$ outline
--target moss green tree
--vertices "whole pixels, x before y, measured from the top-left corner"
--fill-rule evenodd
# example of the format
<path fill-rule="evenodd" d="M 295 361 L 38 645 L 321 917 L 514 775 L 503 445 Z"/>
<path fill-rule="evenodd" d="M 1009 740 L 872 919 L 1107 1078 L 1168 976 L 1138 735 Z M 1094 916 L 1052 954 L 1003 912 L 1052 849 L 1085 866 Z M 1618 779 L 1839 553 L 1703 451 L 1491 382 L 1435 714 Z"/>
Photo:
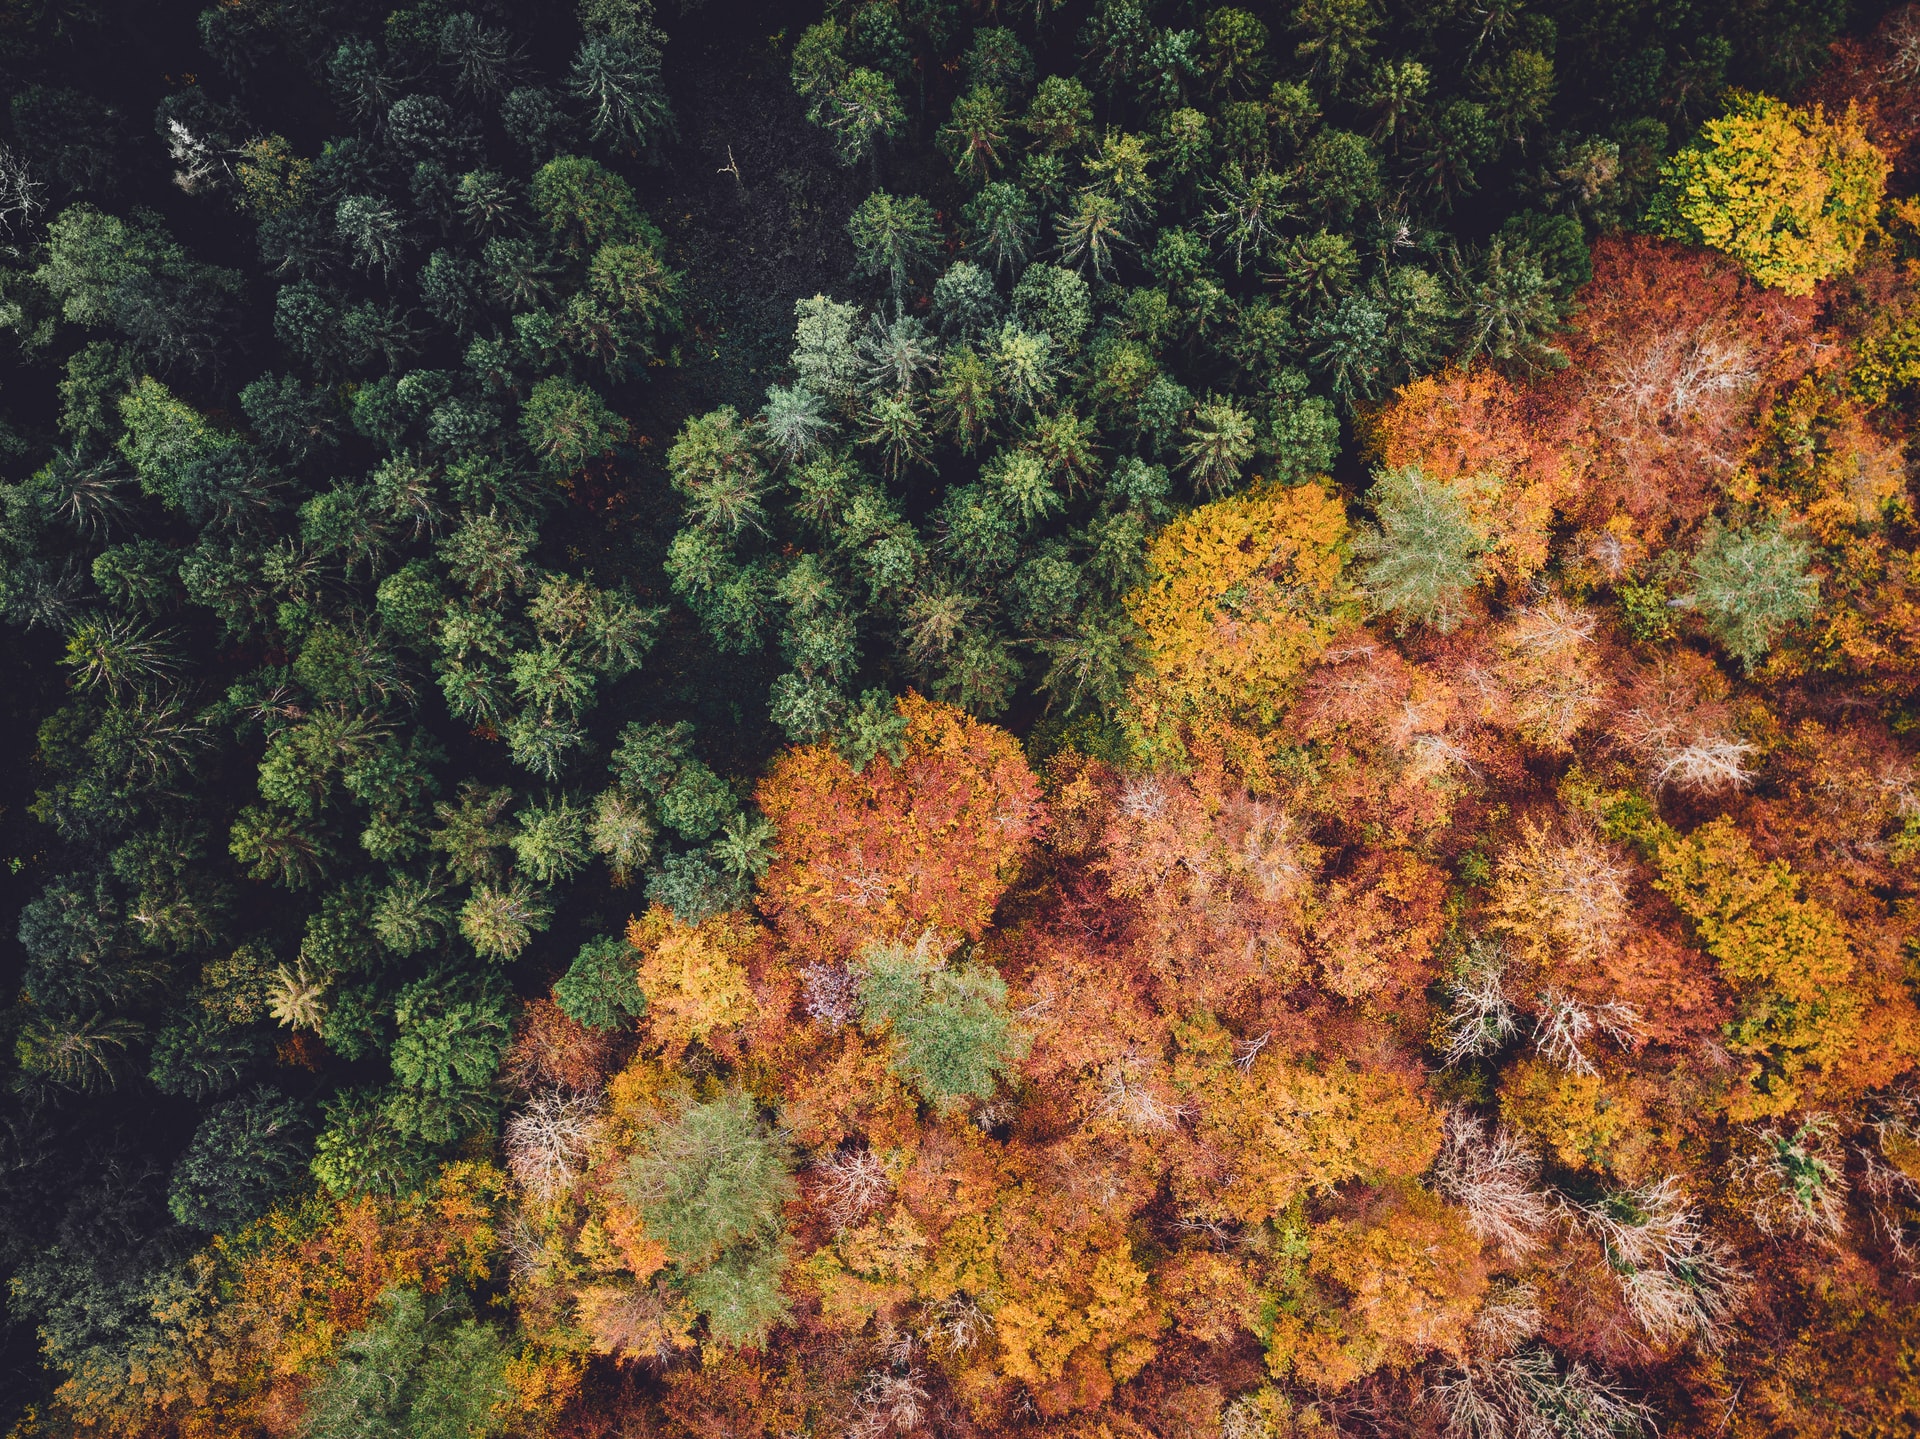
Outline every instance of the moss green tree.
<path fill-rule="evenodd" d="M 1686 601 L 1701 615 L 1713 637 L 1750 670 L 1768 654 L 1776 634 L 1785 626 L 1812 618 L 1818 608 L 1819 582 L 1809 571 L 1813 555 L 1810 543 L 1764 523 L 1733 528 L 1713 523 L 1689 564 L 1693 585 Z"/>
<path fill-rule="evenodd" d="M 1446 633 L 1461 622 L 1466 594 L 1480 581 L 1482 557 L 1490 547 L 1488 537 L 1471 515 L 1466 497 L 1458 487 L 1432 481 L 1413 466 L 1378 472 L 1367 497 L 1376 524 L 1360 534 L 1353 549 L 1364 562 L 1361 581 L 1374 610 L 1392 616 L 1403 631 L 1419 624 Z"/>
<path fill-rule="evenodd" d="M 527 445 L 548 469 L 561 474 L 577 471 L 588 462 L 610 452 L 627 434 L 627 424 L 591 389 L 552 376 L 537 383 L 523 405 L 521 427 Z"/>
<path fill-rule="evenodd" d="M 861 202 L 849 220 L 847 229 L 855 250 L 857 273 L 866 278 L 884 281 L 897 307 L 903 302 L 909 285 L 932 266 L 937 246 L 934 210 L 929 202 L 917 195 L 897 196 L 877 189 Z"/>
<path fill-rule="evenodd" d="M 584 944 L 567 971 L 553 986 L 554 1000 L 571 1019 L 592 1028 L 610 1032 L 643 1013 L 647 1002 L 639 986 L 637 956 L 623 938 L 599 937 Z"/>
<path fill-rule="evenodd" d="M 941 964 L 926 946 L 891 945 L 868 951 L 859 964 L 859 990 L 863 1029 L 891 1038 L 891 1065 L 930 1103 L 942 1108 L 992 1096 L 997 1082 L 1026 1051 L 1027 1042 L 1007 1008 L 1005 981 L 989 966 Z"/>
<path fill-rule="evenodd" d="M 705 1313 L 713 1336 L 726 1344 L 758 1343 L 787 1310 L 778 1279 L 786 1261 L 782 1208 L 795 1192 L 786 1142 L 759 1114 L 750 1096 L 734 1090 L 712 1100 L 687 1104 L 651 1129 L 629 1161 L 622 1189 L 643 1215 L 648 1233 L 663 1242 L 695 1308 Z"/>
<path fill-rule="evenodd" d="M 1214 396 L 1196 406 L 1182 436 L 1181 451 L 1183 464 L 1198 490 L 1214 496 L 1231 490 L 1240 478 L 1244 465 L 1253 457 L 1256 445 L 1256 431 L 1253 422 L 1241 408 L 1225 398 Z"/>
<path fill-rule="evenodd" d="M 505 1431 L 507 1405 L 513 1394 L 506 1379 L 507 1351 L 493 1329 L 465 1315 L 462 1307 L 450 1294 L 428 1295 L 407 1287 L 383 1296 L 382 1313 L 374 1322 L 346 1339 L 339 1357 L 309 1393 L 305 1434 L 311 1439 L 488 1439 Z"/>

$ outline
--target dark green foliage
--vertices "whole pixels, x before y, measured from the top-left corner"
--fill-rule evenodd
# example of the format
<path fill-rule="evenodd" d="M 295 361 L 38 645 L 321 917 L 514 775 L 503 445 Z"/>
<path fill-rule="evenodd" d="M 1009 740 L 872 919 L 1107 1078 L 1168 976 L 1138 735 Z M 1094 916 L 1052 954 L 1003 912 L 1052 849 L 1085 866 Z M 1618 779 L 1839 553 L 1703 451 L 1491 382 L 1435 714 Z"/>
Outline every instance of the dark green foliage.
<path fill-rule="evenodd" d="M 522 433 L 529 447 L 547 468 L 562 473 L 579 470 L 589 461 L 608 454 L 625 433 L 625 425 L 593 391 L 552 376 L 536 385 L 523 408 Z"/>
<path fill-rule="evenodd" d="M 394 1031 L 391 996 L 382 992 L 382 987 L 372 981 L 350 982 L 336 980 L 320 1023 L 319 1032 L 331 1051 L 348 1060 L 387 1055 L 393 1047 Z"/>
<path fill-rule="evenodd" d="M 116 1017 L 97 1007 L 85 1016 L 29 1012 L 15 1037 L 14 1056 L 23 1077 L 40 1083 L 82 1093 L 95 1093 L 117 1089 L 134 1071 L 144 1028 L 135 1020 Z"/>
<path fill-rule="evenodd" d="M 1025 329 L 1050 335 L 1056 352 L 1066 357 L 1077 352 L 1094 319 L 1088 284 L 1076 273 L 1050 264 L 1034 264 L 1027 268 L 1012 291 L 1012 309 L 1017 320 Z"/>
<path fill-rule="evenodd" d="M 1523 211 L 1508 218 L 1500 232 L 1513 247 L 1527 252 L 1539 266 L 1544 277 L 1561 295 L 1570 295 L 1592 277 L 1592 261 L 1585 233 L 1576 218 L 1563 214 L 1543 214 L 1537 211 Z"/>
<path fill-rule="evenodd" d="M 439 1099 L 458 1098 L 484 1088 L 494 1076 L 505 1044 L 507 1028 L 499 1001 L 491 997 L 472 999 L 451 998 L 443 987 L 428 979 L 407 987 L 394 1003 L 397 1034 L 391 1055 L 396 1078 L 408 1088 Z"/>
<path fill-rule="evenodd" d="M 10 619 L 52 625 L 68 704 L 41 720 L 39 813 L 68 852 L 23 918 L 25 996 L 7 1032 L 18 1092 L 197 1106 L 142 1137 L 179 1222 L 230 1230 L 306 1178 L 306 1146 L 285 1103 L 247 1088 L 279 1052 L 311 1066 L 321 1113 L 311 1173 L 335 1193 L 399 1193 L 498 1112 L 492 1084 L 507 1034 L 506 990 L 478 977 L 526 952 L 553 923 L 558 896 L 604 854 L 620 878 L 649 858 L 658 795 L 585 799 L 561 781 L 587 748 L 594 701 L 644 658 L 658 614 L 631 599 L 625 566 L 594 584 L 562 544 L 539 550 L 541 525 L 565 484 L 619 453 L 629 434 L 624 416 L 681 320 L 679 280 L 632 184 L 632 157 L 672 132 L 659 76 L 666 37 L 635 7 L 605 7 L 560 67 L 532 60 L 520 19 L 423 8 L 357 34 L 324 9 L 283 27 L 231 9 L 209 13 L 200 85 L 178 87 L 158 116 L 177 178 L 148 138 L 122 145 L 122 119 L 82 92 L 14 86 L 17 141 L 59 205 L 19 232 L 3 279 L 10 332 L 47 372 L 42 394 L 9 371 L 7 405 L 34 409 L 32 455 L 6 447 L 3 603 Z M 765 847 L 724 786 L 702 769 L 675 793 L 671 817 L 709 846 L 712 904 L 738 899 Z M 290 101 L 281 77 L 315 61 L 326 101 Z M 523 767 L 542 784 L 517 803 L 499 767 Z M 169 223 L 131 200 L 169 193 Z M 236 922 L 261 932 L 236 950 Z"/>
<path fill-rule="evenodd" d="M 1471 266 L 1455 262 L 1453 276 L 1456 304 L 1467 326 L 1464 354 L 1469 358 L 1485 356 L 1523 370 L 1553 369 L 1566 365 L 1566 357 L 1550 340 L 1567 313 L 1566 291 L 1560 281 L 1547 275 L 1540 257 L 1522 234 L 1511 240 L 1504 235 L 1495 238 Z M 1553 232 L 1543 230 L 1542 239 L 1550 245 Z"/>
<path fill-rule="evenodd" d="M 313 1177 L 329 1192 L 340 1198 L 359 1193 L 390 1195 L 403 1193 L 424 1178 L 433 1157 L 429 1146 L 397 1126 L 377 1096 L 365 1090 L 348 1090 L 338 1093 L 326 1106 L 322 1129 L 316 1140 L 312 1168 Z"/>
<path fill-rule="evenodd" d="M 857 44 L 848 27 L 830 18 L 805 29 L 794 47 L 790 72 L 795 90 L 806 104 L 809 118 L 829 132 L 842 162 L 851 166 L 871 156 L 880 140 L 897 134 L 905 118 L 893 77 L 860 61 L 862 53 L 873 56 L 874 42 L 879 40 L 883 64 L 898 57 L 883 28 L 865 27 L 864 44 Z"/>
<path fill-rule="evenodd" d="M 171 1223 L 164 1206 L 164 1176 L 119 1154 L 95 1157 L 60 1178 L 60 1191 L 37 1244 L 18 1247 L 13 1299 L 41 1317 L 38 1338 L 51 1363 L 63 1369 L 90 1367 L 117 1378 L 124 1377 L 133 1356 L 160 1336 L 154 1305 L 178 1293 L 177 1265 L 188 1256 L 196 1236 Z"/>
<path fill-rule="evenodd" d="M 205 1004 L 195 1001 L 183 1005 L 154 1035 L 148 1078 L 160 1093 L 201 1102 L 233 1089 L 245 1075 L 270 1056 L 271 1046 L 265 1034 L 257 1028 L 236 1026 L 228 1017 L 210 1010 Z"/>
<path fill-rule="evenodd" d="M 1090 93 L 1077 79 L 1050 74 L 1041 80 L 1031 101 L 1019 123 L 1036 145 L 1053 152 L 1072 151 L 1087 142 L 1092 134 L 1092 106 Z"/>
<path fill-rule="evenodd" d="M 63 87 L 33 84 L 14 92 L 10 108 L 14 129 L 30 160 L 56 181 L 69 194 L 89 194 L 111 199 L 123 187 L 126 177 L 125 139 L 128 126 L 117 108 L 80 91 Z"/>
<path fill-rule="evenodd" d="M 968 261 L 958 261 L 950 266 L 933 288 L 932 305 L 935 321 L 942 334 L 970 339 L 981 337 L 993 329 L 1001 313 L 1002 301 L 990 276 L 978 266 Z"/>
<path fill-rule="evenodd" d="M 637 964 L 633 951 L 622 938 L 603 937 L 588 941 L 580 950 L 568 970 L 553 986 L 554 1000 L 571 1019 L 595 1029 L 612 1031 L 645 1012 L 646 998 L 639 988 Z"/>
<path fill-rule="evenodd" d="M 717 858 L 702 852 L 680 852 L 665 856 L 659 869 L 648 880 L 645 893 L 649 901 L 670 908 L 682 922 L 695 923 L 745 901 L 747 889 L 740 876 L 728 873 Z"/>
<path fill-rule="evenodd" d="M 17 935 L 28 960 L 26 986 L 29 995 L 38 1006 L 65 1012 L 112 998 L 124 982 L 124 971 L 115 961 L 133 942 L 110 878 L 104 873 L 90 875 L 72 874 L 57 878 L 23 908 Z"/>
<path fill-rule="evenodd" d="M 1299 483 L 1331 469 L 1338 451 L 1340 431 L 1334 408 L 1326 398 L 1309 392 L 1307 375 L 1295 369 L 1283 369 L 1269 384 L 1264 430 L 1259 446 L 1266 456 L 1266 471 L 1270 478 L 1286 483 Z"/>
<path fill-rule="evenodd" d="M 1034 203 L 1018 185 L 1005 181 L 997 181 L 984 187 L 966 206 L 964 216 L 979 252 L 1001 271 L 1017 266 L 1025 260 L 1034 241 L 1036 218 Z"/>
<path fill-rule="evenodd" d="M 983 86 L 1015 99 L 1025 99 L 1035 82 L 1036 70 L 1033 56 L 1014 31 L 1003 26 L 982 26 L 973 31 L 969 45 L 961 58 L 962 73 L 968 86 Z"/>
<path fill-rule="evenodd" d="M 706 845 L 704 850 L 681 850 L 660 855 L 660 866 L 647 878 L 647 899 L 667 906 L 690 923 L 739 903 L 765 863 L 748 864 L 734 837 L 754 830 L 732 787 L 692 753 L 690 725 L 624 727 L 609 766 L 616 785 L 597 799 L 589 832 L 592 845 L 610 857 L 621 851 L 645 859 L 659 830 L 667 830 L 684 845 Z"/>
<path fill-rule="evenodd" d="M 276 1090 L 263 1086 L 211 1109 L 174 1167 L 169 1186 L 168 1208 L 180 1223 L 209 1232 L 231 1232 L 259 1215 L 306 1170 L 308 1131 L 300 1106 Z"/>
<path fill-rule="evenodd" d="M 1315 135 L 1306 148 L 1302 160 L 1302 181 L 1309 199 L 1330 222 L 1346 225 L 1361 208 L 1375 203 L 1381 198 L 1382 184 L 1380 161 L 1371 143 L 1364 136 L 1326 128 Z"/>
<path fill-rule="evenodd" d="M 218 360 L 218 348 L 240 280 L 234 272 L 193 262 L 152 215 L 137 214 L 131 222 L 81 205 L 65 211 L 48 227 L 46 256 L 33 275 L 69 323 L 116 330 L 146 362 L 168 368 L 205 369 Z"/>
<path fill-rule="evenodd" d="M 902 761 L 905 751 L 906 721 L 885 691 L 869 690 L 848 711 L 836 740 L 837 748 L 857 774 L 875 759 L 882 756 L 896 764 Z"/>
<path fill-rule="evenodd" d="M 681 767 L 675 778 L 658 796 L 658 810 L 661 821 L 693 843 L 705 840 L 738 809 L 738 801 L 720 778 L 698 761 L 689 761 Z"/>
<path fill-rule="evenodd" d="M 856 209 L 847 226 L 854 246 L 858 271 L 864 277 L 885 281 L 896 306 L 903 300 L 908 284 L 930 268 L 936 241 L 932 206 L 918 195 L 896 196 L 876 190 Z"/>
<path fill-rule="evenodd" d="M 631 723 L 621 730 L 619 742 L 613 753 L 610 768 L 622 783 L 657 798 L 675 779 L 691 753 L 692 727 L 684 724 L 665 726 Z"/>
<path fill-rule="evenodd" d="M 661 52 L 651 34 L 592 35 L 582 42 L 571 71 L 571 92 L 585 107 L 587 127 L 594 139 L 628 149 L 643 149 L 673 130 L 672 115 L 661 74 Z"/>

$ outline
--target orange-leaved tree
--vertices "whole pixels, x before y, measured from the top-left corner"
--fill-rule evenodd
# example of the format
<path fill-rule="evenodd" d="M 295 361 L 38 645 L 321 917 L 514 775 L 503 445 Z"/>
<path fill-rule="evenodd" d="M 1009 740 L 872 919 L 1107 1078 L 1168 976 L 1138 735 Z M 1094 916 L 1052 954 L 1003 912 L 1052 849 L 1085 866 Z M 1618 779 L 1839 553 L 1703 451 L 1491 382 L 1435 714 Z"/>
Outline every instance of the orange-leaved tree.
<path fill-rule="evenodd" d="M 1014 737 L 955 708 L 910 694 L 896 703 L 906 727 L 899 760 L 878 754 L 858 770 L 830 743 L 791 748 L 779 757 L 757 791 L 759 806 L 779 827 L 779 856 L 761 882 L 760 905 L 792 945 L 848 955 L 873 940 L 913 939 L 929 928 L 948 936 L 979 938 L 1044 818 L 1038 783 Z"/>
<path fill-rule="evenodd" d="M 1136 776 L 1103 793 L 1099 813 L 1104 822 L 1096 866 L 1113 898 L 1137 904 L 1147 929 L 1140 956 L 1158 991 L 1160 1005 L 1172 1014 L 1224 1008 L 1249 985 L 1298 972 L 1303 913 L 1322 859 L 1305 825 L 1279 804 L 1249 796 L 1245 784 L 1227 770 L 1217 746 L 1196 740 L 1191 772 Z"/>
<path fill-rule="evenodd" d="M 1643 236 L 1601 240 L 1593 252 L 1594 277 L 1579 295 L 1582 309 L 1569 345 L 1570 368 L 1535 388 L 1536 424 L 1562 435 L 1580 459 L 1568 508 L 1597 531 L 1620 511 L 1630 515 L 1649 545 L 1702 519 L 1745 458 L 1755 435 L 1756 405 L 1770 385 L 1792 379 L 1809 365 L 1814 348 L 1805 343 L 1814 321 L 1813 302 L 1757 288 L 1722 256 Z"/>
<path fill-rule="evenodd" d="M 1256 1224 L 1282 1213 L 1298 1199 L 1355 1180 L 1371 1183 L 1416 1177 L 1428 1167 L 1441 1144 L 1441 1120 L 1410 1080 L 1399 1071 L 1335 1060 L 1317 1064 L 1263 1047 L 1246 1066 L 1236 1063 L 1230 1036 L 1215 1022 L 1203 1019 L 1176 1028 L 1182 1051 L 1175 1064 L 1175 1081 L 1198 1104 L 1197 1151 L 1182 1162 L 1174 1178 L 1175 1197 L 1190 1213 L 1206 1218 Z"/>
<path fill-rule="evenodd" d="M 1525 390 L 1499 372 L 1485 367 L 1449 370 L 1409 382 L 1371 419 L 1368 438 L 1382 469 L 1418 468 L 1427 480 L 1457 490 L 1466 502 L 1470 518 L 1489 538 L 1488 574 L 1508 584 L 1521 584 L 1546 564 L 1554 510 L 1569 488 L 1569 460 L 1554 444 L 1536 437 L 1525 415 Z"/>

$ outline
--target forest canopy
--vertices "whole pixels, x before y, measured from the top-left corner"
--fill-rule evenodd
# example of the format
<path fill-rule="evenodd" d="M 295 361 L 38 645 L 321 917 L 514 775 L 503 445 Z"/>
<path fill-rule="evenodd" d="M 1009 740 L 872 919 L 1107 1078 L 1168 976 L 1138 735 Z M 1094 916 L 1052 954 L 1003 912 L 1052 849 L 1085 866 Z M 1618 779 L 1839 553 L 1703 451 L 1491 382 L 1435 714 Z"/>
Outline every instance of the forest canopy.
<path fill-rule="evenodd" d="M 1920 1407 L 1920 533 L 1908 427 L 1920 392 L 1920 7 L 1845 0 L 1247 0 L 813 0 L 222 0 L 0 6 L 0 715 L 18 760 L 1 776 L 0 1427 L 17 1438 L 964 1439 L 1414 1439 L 1911 1435 Z"/>

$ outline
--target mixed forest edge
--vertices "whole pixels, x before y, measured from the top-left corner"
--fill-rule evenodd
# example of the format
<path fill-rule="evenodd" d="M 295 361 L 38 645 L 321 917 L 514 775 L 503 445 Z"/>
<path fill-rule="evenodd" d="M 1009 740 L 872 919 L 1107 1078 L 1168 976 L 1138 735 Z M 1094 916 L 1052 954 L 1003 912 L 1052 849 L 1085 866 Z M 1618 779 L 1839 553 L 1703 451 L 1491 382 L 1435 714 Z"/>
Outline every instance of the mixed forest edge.
<path fill-rule="evenodd" d="M 1911 1436 L 1920 1420 L 1920 539 L 1910 431 L 1920 390 L 1920 7 L 1827 0 L 827 0 L 416 0 L 5 0 L 0 13 L 0 725 L 17 760 L 0 773 L 0 1426 L 17 1439 L 975 1438 L 1164 1439 Z"/>

